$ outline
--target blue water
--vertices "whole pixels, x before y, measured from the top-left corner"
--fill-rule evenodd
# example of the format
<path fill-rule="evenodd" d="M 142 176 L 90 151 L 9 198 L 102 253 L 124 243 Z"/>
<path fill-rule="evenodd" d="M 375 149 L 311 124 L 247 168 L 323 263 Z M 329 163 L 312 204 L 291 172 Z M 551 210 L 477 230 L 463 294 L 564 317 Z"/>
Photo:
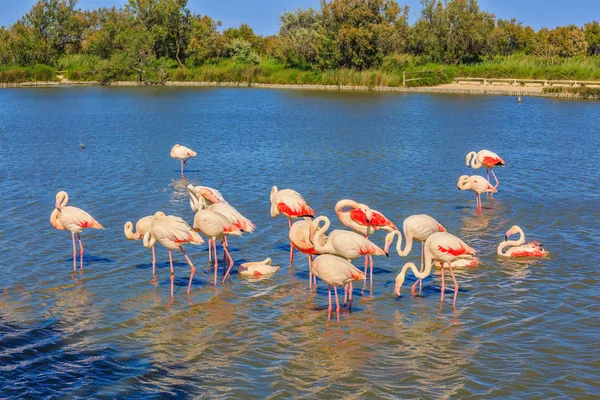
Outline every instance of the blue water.
<path fill-rule="evenodd" d="M 527 98 L 519 105 L 512 97 L 476 97 L 245 89 L 105 88 L 1 89 L 0 93 L 0 270 L 0 397 L 109 397 L 156 398 L 193 396 L 237 398 L 338 398 L 350 394 L 362 398 L 409 398 L 582 397 L 600 394 L 599 285 L 597 259 L 600 231 L 598 178 L 600 107 L 596 102 Z M 410 297 L 411 274 L 399 299 L 393 296 L 394 278 L 406 261 L 418 261 L 418 247 L 409 258 L 376 259 L 373 292 L 356 285 L 352 314 L 344 314 L 340 323 L 326 321 L 327 291 L 321 281 L 317 295 L 309 294 L 307 258 L 298 254 L 293 268 L 287 265 L 287 220 L 269 218 L 271 185 L 298 190 L 318 213 L 328 215 L 339 228 L 333 209 L 338 199 L 352 198 L 382 212 L 399 225 L 409 214 L 428 213 L 480 252 L 481 266 L 456 273 L 460 286 L 456 310 L 451 307 L 451 280 L 447 280 L 447 300 L 440 309 L 440 275 L 427 278 L 421 296 Z M 230 284 L 213 288 L 206 245 L 186 248 L 197 268 L 190 298 L 186 296 L 189 268 L 180 254 L 175 253 L 175 297 L 171 300 L 167 251 L 158 245 L 157 285 L 152 284 L 150 253 L 138 242 L 124 240 L 123 224 L 160 210 L 193 221 L 185 187 L 189 183 L 213 186 L 259 227 L 255 233 L 229 240 L 236 264 L 270 258 L 283 269 L 265 281 L 245 280 L 234 273 Z M 455 190 L 459 175 L 477 173 L 464 166 L 467 151 L 490 149 L 503 156 L 508 166 L 497 170 L 501 191 L 491 200 L 484 199 L 483 216 L 475 216 L 475 194 Z M 86 250 L 83 272 L 72 273 L 71 236 L 50 226 L 49 219 L 58 190 L 68 190 L 71 205 L 85 209 L 107 228 L 103 231 L 87 230 L 81 235 Z M 552 254 L 547 260 L 500 260 L 494 252 L 506 229 L 520 224 L 529 239 L 539 239 Z M 168 156 L 173 144 L 182 143 L 200 153 L 186 165 L 186 181 L 179 178 L 179 163 Z M 372 238 L 382 246 L 384 235 L 378 233 Z"/>

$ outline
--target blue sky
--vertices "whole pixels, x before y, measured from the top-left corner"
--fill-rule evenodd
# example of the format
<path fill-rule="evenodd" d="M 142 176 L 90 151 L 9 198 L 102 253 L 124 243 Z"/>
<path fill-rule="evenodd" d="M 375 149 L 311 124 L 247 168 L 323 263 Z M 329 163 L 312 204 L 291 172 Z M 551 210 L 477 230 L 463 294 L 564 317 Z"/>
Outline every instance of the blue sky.
<path fill-rule="evenodd" d="M 581 25 L 594 19 L 600 20 L 600 11 L 599 0 L 480 0 L 481 8 L 494 14 L 499 17 L 507 19 L 513 17 L 536 29 L 571 24 Z M 205 14 L 222 21 L 224 27 L 238 26 L 244 21 L 254 28 L 255 32 L 265 35 L 273 34 L 278 32 L 279 16 L 282 12 L 294 10 L 298 7 L 305 8 L 310 7 L 319 8 L 320 0 L 189 0 L 189 7 L 196 13 Z M 0 0 L 0 25 L 9 26 L 30 9 L 36 0 Z M 103 6 L 122 6 L 127 0 L 79 0 L 79 7 L 87 9 Z M 399 4 L 408 4 L 411 8 L 411 23 L 415 21 L 420 9 L 420 0 L 400 0 Z"/>

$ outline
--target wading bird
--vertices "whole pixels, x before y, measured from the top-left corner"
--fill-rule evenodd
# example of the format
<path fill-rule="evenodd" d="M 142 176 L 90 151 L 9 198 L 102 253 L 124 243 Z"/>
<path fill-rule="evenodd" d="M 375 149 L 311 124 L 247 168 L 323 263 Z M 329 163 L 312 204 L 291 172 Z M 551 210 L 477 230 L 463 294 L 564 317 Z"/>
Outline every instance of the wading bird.
<path fill-rule="evenodd" d="M 474 151 L 469 152 L 466 157 L 466 165 L 475 169 L 481 168 L 482 166 L 486 168 L 487 180 L 490 181 L 490 170 L 493 175 L 495 179 L 496 183 L 494 189 L 498 187 L 499 182 L 493 170 L 494 167 L 499 166 L 505 167 L 505 161 L 495 153 L 488 150 L 482 150 L 477 153 Z"/>
<path fill-rule="evenodd" d="M 187 294 L 190 295 L 192 280 L 195 272 L 195 268 L 182 246 L 188 243 L 198 245 L 205 243 L 202 237 L 197 233 L 182 219 L 176 216 L 166 216 L 163 212 L 159 211 L 154 214 L 151 226 L 144 236 L 143 243 L 146 248 L 150 248 L 154 246 L 157 241 L 162 245 L 168 249 L 169 254 L 171 278 L 171 297 L 174 297 L 174 272 L 172 254 L 172 250 L 180 249 L 184 256 L 190 267 L 191 273 L 188 286 Z"/>
<path fill-rule="evenodd" d="M 505 235 L 505 241 L 500 243 L 497 249 L 497 254 L 504 257 L 544 257 L 550 253 L 543 249 L 541 244 L 537 241 L 533 241 L 525 243 L 525 238 L 523 230 L 519 226 L 515 225 L 508 230 Z M 517 241 L 507 239 L 511 236 L 518 233 L 520 236 Z M 504 251 L 502 250 L 508 246 L 515 246 Z"/>
<path fill-rule="evenodd" d="M 84 249 L 81 241 L 80 234 L 85 228 L 100 229 L 105 228 L 99 223 L 89 214 L 83 210 L 76 207 L 66 206 L 68 202 L 69 197 L 66 191 L 61 191 L 56 194 L 55 210 L 51 213 L 50 224 L 58 230 L 67 230 L 72 233 L 74 271 L 76 271 L 77 259 L 77 253 L 75 241 L 75 234 L 77 234 L 80 250 L 80 269 L 83 269 L 83 261 Z"/>
<path fill-rule="evenodd" d="M 431 234 L 438 232 L 446 232 L 446 229 L 433 218 L 425 214 L 413 215 L 406 218 L 403 223 L 403 231 L 406 242 L 404 250 L 402 250 L 402 235 L 400 231 L 396 230 L 386 235 L 384 250 L 388 254 L 390 246 L 393 242 L 395 235 L 398 239 L 396 246 L 396 250 L 399 256 L 404 257 L 408 255 L 412 249 L 413 241 L 421 242 L 421 255 L 420 272 L 424 271 L 424 243 Z M 414 292 L 414 287 L 419 283 L 419 289 L 422 290 L 422 279 L 418 279 L 415 283 L 412 289 Z"/>
<path fill-rule="evenodd" d="M 424 245 L 425 249 L 425 269 L 421 273 L 412 262 L 404 265 L 400 273 L 397 275 L 395 285 L 395 295 L 400 296 L 400 290 L 405 278 L 406 272 L 410 268 L 415 276 L 420 279 L 423 279 L 430 275 L 434 260 L 438 261 L 442 264 L 441 271 L 441 298 L 440 303 L 443 303 L 445 289 L 444 270 L 446 263 L 450 270 L 454 284 L 454 295 L 453 306 L 455 306 L 459 287 L 453 272 L 451 263 L 459 259 L 471 259 L 475 257 L 476 251 L 456 236 L 446 232 L 438 232 L 429 236 Z M 414 284 L 410 292 L 415 295 Z"/>
<path fill-rule="evenodd" d="M 243 232 L 234 225 L 225 217 L 219 213 L 209 209 L 204 210 L 200 210 L 195 214 L 193 224 L 193 229 L 207 236 L 209 240 L 209 252 L 214 251 L 214 285 L 217 286 L 217 278 L 218 262 L 216 246 L 216 239 L 222 240 L 221 241 L 225 256 L 230 261 L 223 278 L 222 283 L 223 285 L 226 279 L 229 275 L 231 268 L 235 264 L 229 252 L 225 237 L 230 235 L 241 236 Z M 212 250 L 211 249 L 212 242 Z"/>
<path fill-rule="evenodd" d="M 196 156 L 198 153 L 184 146 L 178 144 L 174 144 L 176 145 L 171 149 L 170 156 L 180 160 L 181 168 L 181 177 L 184 178 L 184 167 L 189 159 Z"/>
<path fill-rule="evenodd" d="M 153 216 L 151 215 L 142 218 L 137 221 L 135 227 L 137 232 L 133 233 L 133 226 L 132 222 L 128 221 L 124 226 L 124 231 L 125 235 L 128 240 L 141 240 L 151 227 Z M 152 246 L 152 271 L 153 277 L 155 274 L 156 259 L 155 254 L 155 248 L 156 247 Z"/>
<path fill-rule="evenodd" d="M 459 190 L 473 190 L 476 194 L 476 213 L 482 213 L 482 207 L 481 194 L 486 193 L 496 193 L 497 191 L 484 177 L 477 175 L 470 176 L 464 175 L 459 178 L 457 185 Z"/>
<path fill-rule="evenodd" d="M 318 255 L 310 238 L 310 226 L 313 220 L 307 218 L 293 223 L 289 231 L 289 238 L 294 248 L 304 254 L 307 254 L 309 262 L 309 287 L 312 291 L 313 279 L 312 269 L 313 259 L 313 255 Z M 327 239 L 327 236 L 320 236 L 321 245 L 324 245 Z M 290 265 L 292 265 L 294 258 L 294 253 L 290 251 Z M 314 287 L 316 291 L 316 276 L 314 279 Z"/>
<path fill-rule="evenodd" d="M 317 257 L 313 264 L 313 273 L 328 285 L 329 308 L 328 309 L 328 321 L 331 320 L 332 307 L 331 292 L 331 285 L 333 285 L 336 298 L 336 310 L 338 323 L 340 320 L 340 308 L 337 290 L 337 286 L 344 286 L 352 282 L 365 279 L 365 274 L 359 270 L 350 262 L 336 255 L 325 254 Z"/>
<path fill-rule="evenodd" d="M 243 263 L 239 266 L 238 271 L 239 274 L 245 276 L 259 277 L 272 274 L 279 270 L 281 267 L 271 265 L 272 261 L 270 257 L 264 260 L 257 262 L 249 262 Z"/>
<path fill-rule="evenodd" d="M 315 216 L 315 212 L 307 204 L 303 197 L 297 192 L 291 189 L 286 189 L 278 190 L 277 186 L 273 186 L 270 193 L 271 209 L 270 208 L 271 217 L 275 218 L 280 214 L 282 214 L 288 218 L 289 228 L 291 229 L 293 218 L 299 218 L 306 217 L 311 218 Z M 290 253 L 293 253 L 293 245 L 290 240 Z"/>

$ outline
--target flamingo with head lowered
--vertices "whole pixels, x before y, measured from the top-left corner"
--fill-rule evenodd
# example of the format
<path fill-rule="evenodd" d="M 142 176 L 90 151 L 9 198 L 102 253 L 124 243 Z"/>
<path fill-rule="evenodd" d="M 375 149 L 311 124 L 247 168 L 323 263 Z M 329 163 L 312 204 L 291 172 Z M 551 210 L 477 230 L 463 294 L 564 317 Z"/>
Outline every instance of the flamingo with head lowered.
<path fill-rule="evenodd" d="M 330 220 L 325 216 L 319 216 L 311 222 L 310 229 L 310 239 L 313 244 L 315 251 L 320 254 L 331 254 L 339 256 L 350 261 L 366 255 L 377 256 L 389 255 L 385 251 L 363 236 L 352 231 L 340 230 L 334 230 L 328 233 L 327 239 L 323 245 L 321 239 L 330 226 Z M 348 291 L 350 301 L 352 301 L 352 286 L 351 283 Z M 371 282 L 373 270 L 371 267 Z M 323 222 L 323 226 L 320 226 L 321 222 Z M 366 280 L 366 274 L 363 275 Z"/>
<path fill-rule="evenodd" d="M 381 213 L 368 207 L 367 205 L 358 203 L 356 201 L 348 199 L 344 199 L 337 202 L 335 209 L 336 214 L 344 226 L 368 238 L 370 234 L 377 230 L 384 230 L 390 232 L 397 229 L 397 226 Z M 364 271 L 366 275 L 369 264 L 373 269 L 373 261 L 372 256 L 365 256 Z"/>
<path fill-rule="evenodd" d="M 184 220 L 179 217 L 173 216 L 166 216 L 163 212 L 159 211 L 154 214 L 150 229 L 144 234 L 143 243 L 146 248 L 150 248 L 154 246 L 157 241 L 168 249 L 169 254 L 171 278 L 171 297 L 174 297 L 174 274 L 172 254 L 172 250 L 180 249 L 189 265 L 191 270 L 187 293 L 190 294 L 192 281 L 195 271 L 195 267 L 182 246 L 188 243 L 198 245 L 205 243 L 202 237 L 191 228 Z"/>
<path fill-rule="evenodd" d="M 181 169 L 181 177 L 184 178 L 184 167 L 189 159 L 196 156 L 198 153 L 186 147 L 179 144 L 175 144 L 171 150 L 170 155 L 173 158 L 180 159 Z"/>
<path fill-rule="evenodd" d="M 403 230 L 406 241 L 404 249 L 401 248 L 402 244 L 402 235 L 400 231 L 395 230 L 386 235 L 384 250 L 387 254 L 395 236 L 399 237 L 398 238 L 396 249 L 399 256 L 404 257 L 408 255 L 412 249 L 413 241 L 421 242 L 421 257 L 420 272 L 424 271 L 424 242 L 428 239 L 431 234 L 438 232 L 446 232 L 446 229 L 437 221 L 433 218 L 425 214 L 413 215 L 406 218 L 403 223 Z M 418 279 L 412 288 L 413 292 L 418 282 L 421 291 L 422 286 L 422 279 Z"/>
<path fill-rule="evenodd" d="M 486 193 L 496 193 L 497 189 L 490 184 L 488 180 L 481 176 L 477 175 L 470 176 L 464 175 L 459 178 L 457 185 L 459 190 L 473 190 L 476 194 L 476 213 L 481 214 L 482 210 L 481 194 Z"/>
<path fill-rule="evenodd" d="M 308 218 L 293 223 L 289 231 L 289 238 L 294 248 L 303 253 L 308 255 L 309 265 L 309 287 L 312 291 L 313 279 L 312 269 L 313 267 L 313 255 L 318 255 L 319 253 L 315 250 L 312 242 L 310 239 L 310 227 L 312 220 Z M 320 239 L 321 245 L 324 245 L 327 239 L 327 236 L 321 236 Z M 293 252 L 290 252 L 290 265 L 292 265 L 294 257 Z M 314 287 L 316 291 L 316 275 L 314 278 Z"/>
<path fill-rule="evenodd" d="M 277 186 L 273 186 L 270 195 L 271 207 L 270 209 L 271 217 L 274 218 L 281 214 L 288 218 L 289 226 L 291 230 L 293 218 L 305 218 L 303 217 L 313 218 L 315 214 L 314 210 L 310 207 L 299 193 L 291 189 L 285 189 L 279 190 Z M 293 252 L 294 248 L 292 243 L 290 240 L 290 260 L 293 260 Z"/>
<path fill-rule="evenodd" d="M 412 262 L 404 265 L 400 273 L 397 275 L 395 285 L 395 295 L 400 296 L 400 290 L 405 278 L 407 270 L 411 269 L 414 275 L 419 279 L 423 279 L 430 275 L 434 261 L 439 261 L 442 263 L 441 272 L 441 298 L 440 303 L 443 303 L 445 289 L 444 270 L 444 264 L 447 264 L 452 276 L 454 284 L 454 295 L 453 306 L 455 306 L 459 287 L 453 272 L 452 263 L 459 259 L 471 259 L 475 257 L 476 251 L 459 238 L 447 232 L 440 232 L 431 234 L 424 244 L 425 252 L 425 269 L 421 273 Z M 411 292 L 415 296 L 415 286 L 413 285 Z"/>
<path fill-rule="evenodd" d="M 58 230 L 66 230 L 70 231 L 72 235 L 73 251 L 74 271 L 76 271 L 77 259 L 77 253 L 75 241 L 75 234 L 77 234 L 80 250 L 80 269 L 83 269 L 83 261 L 84 249 L 81 241 L 80 234 L 85 228 L 101 229 L 105 228 L 99 223 L 89 214 L 83 210 L 76 207 L 67 206 L 69 197 L 66 191 L 59 191 L 56 196 L 55 208 L 50 217 L 50 224 Z"/>
<path fill-rule="evenodd" d="M 133 232 L 133 226 L 132 222 L 128 221 L 124 226 L 124 231 L 125 235 L 128 240 L 139 240 L 143 239 L 144 235 L 149 231 L 152 223 L 153 217 L 152 215 L 139 219 L 136 223 L 136 233 Z M 152 246 L 152 271 L 153 277 L 155 274 L 156 259 L 155 254 L 155 248 L 156 247 Z"/>
<path fill-rule="evenodd" d="M 542 245 L 537 241 L 533 241 L 525 243 L 525 238 L 523 230 L 519 226 L 515 225 L 508 230 L 505 235 L 505 241 L 500 243 L 497 249 L 497 255 L 505 257 L 544 257 L 550 253 L 543 249 Z M 517 233 L 521 236 L 516 241 L 512 240 L 507 240 L 510 236 Z M 515 246 L 504 251 L 503 251 L 506 246 Z"/>
<path fill-rule="evenodd" d="M 487 178 L 488 182 L 490 179 L 490 170 L 493 175 L 495 179 L 496 183 L 494 189 L 498 187 L 499 182 L 493 170 L 494 167 L 500 166 L 505 167 L 505 161 L 495 153 L 488 150 L 482 150 L 477 153 L 474 151 L 469 152 L 466 157 L 466 165 L 475 169 L 481 168 L 482 166 L 486 168 Z"/>

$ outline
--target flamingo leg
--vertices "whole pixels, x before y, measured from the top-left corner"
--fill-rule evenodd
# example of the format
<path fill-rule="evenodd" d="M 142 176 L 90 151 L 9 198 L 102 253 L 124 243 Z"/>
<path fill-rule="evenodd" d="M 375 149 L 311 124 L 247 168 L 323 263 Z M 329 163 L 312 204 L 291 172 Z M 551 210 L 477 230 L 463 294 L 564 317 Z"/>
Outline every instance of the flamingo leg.
<path fill-rule="evenodd" d="M 74 270 L 75 271 L 76 271 L 77 259 L 77 253 L 75 241 L 75 235 L 76 234 L 72 233 L 73 252 Z"/>
<path fill-rule="evenodd" d="M 190 267 L 191 272 L 189 281 L 187 294 L 189 295 L 191 290 L 191 286 L 194 274 L 195 274 L 195 267 L 190 259 L 187 255 L 185 251 L 181 246 L 180 248 Z"/>
<path fill-rule="evenodd" d="M 349 296 L 348 311 L 350 312 L 352 307 L 353 295 L 353 282 L 349 282 L 349 291 L 348 289 Z"/>
<path fill-rule="evenodd" d="M 459 286 L 455 277 L 452 267 L 450 263 L 448 263 L 448 264 L 452 277 L 455 286 L 455 290 L 453 302 L 453 307 L 455 307 L 458 293 L 459 287 Z"/>
<path fill-rule="evenodd" d="M 329 300 L 328 315 L 328 321 L 332 320 L 331 319 L 332 307 L 331 290 L 331 285 L 328 284 L 328 296 Z"/>
<path fill-rule="evenodd" d="M 152 271 L 153 277 L 155 274 L 156 261 L 155 252 L 155 248 L 153 245 L 152 250 Z"/>
<path fill-rule="evenodd" d="M 440 303 L 443 303 L 445 288 L 444 269 L 444 263 L 442 263 L 441 268 L 441 279 L 442 283 L 441 284 L 441 298 Z"/>
<path fill-rule="evenodd" d="M 184 176 L 184 165 L 183 160 L 180 160 L 181 174 L 182 179 Z"/>
<path fill-rule="evenodd" d="M 491 172 L 493 175 L 495 179 L 496 183 L 494 187 L 497 188 L 499 184 L 499 182 L 492 168 Z M 493 192 L 492 195 L 493 197 Z"/>
<path fill-rule="evenodd" d="M 364 268 L 365 280 L 365 284 L 366 286 L 367 275 L 368 271 L 369 263 L 368 255 L 365 255 L 364 260 Z M 368 234 L 365 234 L 364 237 L 368 239 Z"/>
<path fill-rule="evenodd" d="M 309 289 L 312 293 L 312 281 L 313 283 L 312 274 L 312 255 L 310 254 L 308 254 L 309 266 Z"/>
<path fill-rule="evenodd" d="M 174 297 L 174 272 L 172 256 L 172 252 L 169 248 L 169 255 L 170 267 L 170 271 L 171 291 L 171 297 Z"/>
<path fill-rule="evenodd" d="M 224 245 L 224 251 L 226 254 L 229 261 L 229 266 L 222 281 L 222 284 L 224 284 L 228 276 L 230 276 L 230 271 L 232 267 L 234 264 L 234 262 L 229 252 L 228 247 L 229 246 Z"/>
<path fill-rule="evenodd" d="M 80 269 L 83 270 L 83 261 L 84 249 L 82 245 L 82 241 L 81 240 L 79 232 L 78 235 L 77 233 L 79 243 L 80 251 Z"/>
<path fill-rule="evenodd" d="M 216 239 L 212 238 L 214 239 L 210 239 L 212 243 L 213 247 L 214 255 L 214 284 L 216 287 L 217 283 L 217 278 L 218 266 L 218 262 L 216 246 Z"/>
<path fill-rule="evenodd" d="M 421 252 L 420 269 L 421 274 L 424 270 L 424 242 L 421 242 Z M 422 289 L 422 279 L 419 279 L 419 290 L 421 293 Z"/>
<path fill-rule="evenodd" d="M 345 284 L 344 287 L 344 306 L 345 308 L 348 301 L 348 284 Z"/>
<path fill-rule="evenodd" d="M 337 287 L 338 286 L 334 285 L 334 289 L 336 300 L 336 306 L 337 320 L 339 323 L 340 319 L 340 308 L 338 295 L 337 291 Z"/>
<path fill-rule="evenodd" d="M 369 255 L 370 267 L 370 279 L 372 285 L 373 279 L 373 266 L 374 264 L 372 255 Z"/>

